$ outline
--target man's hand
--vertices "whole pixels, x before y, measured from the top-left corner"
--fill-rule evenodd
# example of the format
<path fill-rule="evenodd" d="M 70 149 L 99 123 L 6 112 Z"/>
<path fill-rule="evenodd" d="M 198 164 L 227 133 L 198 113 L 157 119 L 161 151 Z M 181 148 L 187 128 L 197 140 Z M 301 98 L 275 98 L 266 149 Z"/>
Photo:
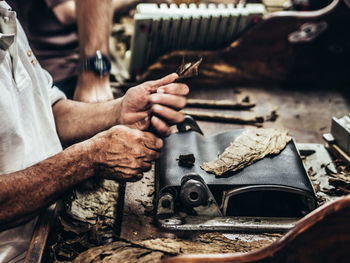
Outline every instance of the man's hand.
<path fill-rule="evenodd" d="M 119 123 L 141 130 L 147 130 L 152 123 L 152 126 L 159 135 L 164 136 L 169 135 L 171 131 L 169 126 L 176 123 L 182 122 L 184 118 L 183 114 L 178 111 L 186 105 L 186 100 L 185 96 L 189 93 L 189 89 L 187 85 L 180 83 L 172 83 L 179 77 L 175 72 L 161 79 L 153 81 L 149 81 L 128 90 L 122 99 L 122 100 L 119 112 Z"/>
<path fill-rule="evenodd" d="M 107 101 L 113 99 L 113 95 L 110 87 L 109 76 L 100 77 L 96 75 L 92 72 L 84 72 L 79 75 L 78 82 L 77 86 L 75 90 L 73 99 L 77 101 L 87 102 L 91 102 L 91 103 Z"/>
<path fill-rule="evenodd" d="M 90 139 L 89 156 L 97 174 L 107 179 L 133 181 L 141 179 L 143 172 L 147 171 L 151 169 L 151 162 L 159 157 L 159 151 L 163 145 L 163 141 L 151 133 L 147 132 L 143 132 L 135 129 L 131 129 L 125 126 L 118 125 L 106 131 L 100 133 Z"/>

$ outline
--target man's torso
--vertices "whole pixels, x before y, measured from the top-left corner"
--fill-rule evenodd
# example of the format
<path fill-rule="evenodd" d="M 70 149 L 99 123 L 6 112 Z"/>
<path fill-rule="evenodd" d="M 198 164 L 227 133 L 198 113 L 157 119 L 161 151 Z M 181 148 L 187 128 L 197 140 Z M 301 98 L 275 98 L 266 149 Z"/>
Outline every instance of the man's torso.
<path fill-rule="evenodd" d="M 17 25 L 14 12 L 8 10 L 8 6 L 4 1 L 0 1 L 0 80 L 0 124 L 0 174 L 5 174 L 24 169 L 49 157 L 61 151 L 61 145 L 56 130 L 51 106 L 53 102 L 65 97 L 56 88 L 52 88 L 52 80 L 48 73 L 41 68 L 29 46 L 21 27 Z M 16 262 L 22 259 L 28 246 L 35 222 L 35 219 L 15 228 L 0 232 L 0 262 Z"/>

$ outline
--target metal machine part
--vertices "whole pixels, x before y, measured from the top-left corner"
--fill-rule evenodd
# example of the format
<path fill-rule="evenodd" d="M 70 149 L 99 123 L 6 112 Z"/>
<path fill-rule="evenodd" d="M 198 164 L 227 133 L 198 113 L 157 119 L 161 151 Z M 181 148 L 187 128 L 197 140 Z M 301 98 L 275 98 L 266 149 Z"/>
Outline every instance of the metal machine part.
<path fill-rule="evenodd" d="M 288 38 L 289 42 L 294 43 L 303 43 L 310 42 L 314 40 L 328 28 L 328 26 L 327 22 L 323 21 L 316 23 L 306 23 L 301 26 L 299 31 L 294 32 L 290 34 Z"/>
<path fill-rule="evenodd" d="M 182 219 L 178 217 L 164 218 L 158 220 L 159 226 L 168 230 L 179 231 L 223 231 L 251 233 L 262 233 L 267 231 L 280 233 L 281 232 L 285 232 L 292 228 L 300 218 L 262 217 L 208 217 L 188 216 Z"/>
<path fill-rule="evenodd" d="M 192 208 L 196 215 L 201 216 L 222 216 L 221 212 L 209 188 L 204 181 L 202 177 L 196 174 L 190 174 L 182 177 L 181 184 L 180 195 L 180 199 L 182 203 L 190 208 Z"/>
<path fill-rule="evenodd" d="M 159 199 L 158 205 L 157 207 L 158 215 L 172 215 L 175 213 L 174 210 L 174 197 L 173 195 L 169 193 L 166 193 L 162 195 L 161 196 Z"/>
<path fill-rule="evenodd" d="M 333 117 L 331 127 L 331 133 L 324 134 L 323 137 L 328 144 L 329 150 L 338 158 L 343 159 L 346 163 L 350 164 L 350 114 L 339 118 Z"/>
<path fill-rule="evenodd" d="M 335 141 L 339 146 L 341 148 L 349 155 L 350 155 L 350 113 L 348 116 L 344 116 L 341 118 L 337 118 L 333 117 L 332 119 L 331 132 L 335 140 Z"/>
<path fill-rule="evenodd" d="M 223 151 L 244 130 L 233 130 L 210 137 L 203 136 L 198 130 L 194 120 L 187 117 L 185 122 L 178 126 L 179 133 L 173 134 L 165 139 L 160 159 L 156 163 L 156 199 L 157 205 L 156 220 L 161 227 L 170 230 L 213 230 L 251 232 L 283 232 L 289 229 L 302 217 L 317 207 L 315 194 L 303 164 L 293 141 L 289 143 L 280 154 L 272 157 L 267 157 L 239 171 L 227 176 L 217 177 L 202 170 L 199 166 L 204 162 L 215 159 L 218 153 Z M 177 161 L 179 155 L 192 153 L 196 160 L 192 167 L 180 166 Z"/>
<path fill-rule="evenodd" d="M 234 214 L 235 210 L 237 214 L 247 213 L 246 205 L 249 209 L 254 208 L 246 204 L 244 199 L 254 199 L 255 204 L 254 211 L 256 214 L 258 209 L 260 216 L 264 213 L 275 213 L 275 216 L 291 216 L 299 214 L 299 216 L 303 216 L 315 208 L 313 201 L 313 197 L 311 194 L 307 195 L 303 192 L 297 189 L 290 187 L 285 186 L 265 185 L 259 186 L 251 186 L 241 187 L 225 192 L 222 204 L 222 209 L 224 216 L 229 216 Z M 283 201 L 281 199 L 291 198 L 291 195 L 300 195 L 300 198 L 293 200 L 293 202 L 290 201 L 289 205 L 280 206 L 277 204 Z M 270 197 L 272 192 L 277 192 L 281 192 L 279 195 L 280 200 L 274 200 L 274 196 L 271 198 L 267 197 L 267 194 L 262 192 L 270 192 Z M 275 211 L 267 211 L 270 209 L 263 204 L 267 202 L 269 207 L 274 207 Z M 255 200 L 259 198 L 248 197 L 250 193 L 254 193 L 256 197 L 260 197 L 259 200 Z M 243 197 L 237 198 L 235 200 L 235 197 L 243 194 Z M 243 211 L 237 209 L 240 207 L 244 207 Z M 271 205 L 274 201 L 277 202 L 275 205 Z M 264 198 L 264 200 L 260 199 Z"/>
<path fill-rule="evenodd" d="M 207 4 L 201 3 L 199 5 L 192 3 L 188 5 L 183 3 L 179 5 L 175 4 L 160 4 L 144 3 L 137 5 L 134 17 L 134 33 L 131 40 L 129 72 L 131 76 L 137 76 L 145 70 L 157 57 L 171 51 L 185 49 L 193 50 L 212 49 L 218 49 L 226 47 L 236 39 L 245 31 L 260 21 L 266 12 L 265 6 L 261 3 L 233 4 L 234 3 L 222 4 L 218 4 L 211 3 Z"/>
<path fill-rule="evenodd" d="M 202 131 L 195 120 L 191 116 L 187 115 L 186 115 L 183 122 L 178 124 L 177 123 L 177 128 L 179 132 L 194 131 L 198 132 L 198 133 L 203 135 L 203 133 Z"/>

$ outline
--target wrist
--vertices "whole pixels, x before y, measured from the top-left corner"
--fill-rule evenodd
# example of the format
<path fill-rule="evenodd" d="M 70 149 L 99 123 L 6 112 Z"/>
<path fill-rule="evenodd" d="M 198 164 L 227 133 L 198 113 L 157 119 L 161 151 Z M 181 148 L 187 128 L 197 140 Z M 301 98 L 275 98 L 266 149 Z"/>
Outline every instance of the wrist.
<path fill-rule="evenodd" d="M 75 144 L 69 147 L 64 151 L 69 154 L 68 159 L 72 160 L 69 165 L 75 166 L 74 179 L 76 185 L 94 176 L 94 165 L 93 159 L 94 149 L 94 145 L 88 140 Z"/>
<path fill-rule="evenodd" d="M 123 100 L 124 97 L 120 97 L 122 98 L 115 99 L 114 101 L 115 103 L 112 111 L 112 113 L 113 111 L 112 116 L 115 116 L 115 125 L 119 125 L 122 124 L 121 117 L 122 117 L 121 112 Z"/>
<path fill-rule="evenodd" d="M 111 63 L 110 59 L 108 55 L 104 54 L 99 50 L 97 50 L 95 54 L 92 56 L 86 56 L 86 55 L 81 57 L 79 63 L 79 72 L 93 72 L 95 75 L 100 76 L 105 76 L 109 75 L 111 68 Z"/>
<path fill-rule="evenodd" d="M 109 76 L 98 76 L 91 72 L 84 72 L 79 75 L 77 84 L 74 95 L 74 100 L 86 102 L 99 102 L 111 100 L 113 99 L 113 94 L 110 85 Z"/>
<path fill-rule="evenodd" d="M 98 140 L 97 136 L 93 137 L 80 143 L 76 144 L 79 145 L 81 154 L 82 155 L 81 160 L 81 165 L 79 164 L 84 170 L 85 171 L 81 171 L 86 173 L 88 177 L 92 177 L 94 175 L 94 171 L 96 167 L 98 162 L 96 156 L 98 156 L 98 149 L 97 145 L 96 140 Z"/>
<path fill-rule="evenodd" d="M 91 71 L 87 71 L 85 72 L 81 72 L 78 77 L 78 80 L 77 85 L 85 88 L 102 87 L 110 87 L 110 84 L 109 75 L 101 76 L 95 74 L 95 73 Z"/>

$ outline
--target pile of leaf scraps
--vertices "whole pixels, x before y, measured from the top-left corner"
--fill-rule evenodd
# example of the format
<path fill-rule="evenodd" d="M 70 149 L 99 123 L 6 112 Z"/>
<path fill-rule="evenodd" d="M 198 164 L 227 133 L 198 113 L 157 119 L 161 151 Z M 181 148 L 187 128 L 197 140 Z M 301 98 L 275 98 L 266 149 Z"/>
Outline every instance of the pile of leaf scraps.
<path fill-rule="evenodd" d="M 204 253 L 209 254 L 222 253 L 245 252 L 251 251 L 268 245 L 278 238 L 278 237 L 271 238 L 271 240 L 244 241 L 238 240 L 235 241 L 227 238 L 222 233 L 207 233 L 199 236 L 197 240 L 162 238 L 149 239 L 140 241 L 134 241 L 124 240 L 115 242 L 105 246 L 92 248 L 78 256 L 74 262 L 84 263 L 107 262 L 158 262 L 167 257 L 183 254 Z"/>
<path fill-rule="evenodd" d="M 337 160 L 335 161 L 337 172 L 338 173 L 335 173 L 328 169 L 326 164 L 324 167 L 327 173 L 330 177 L 328 180 L 330 185 L 331 185 L 335 188 L 328 190 L 327 194 L 331 195 L 332 196 L 340 196 L 350 194 L 350 167 L 346 165 L 343 161 Z"/>
<path fill-rule="evenodd" d="M 214 160 L 209 162 L 203 163 L 201 167 L 204 170 L 217 176 L 221 176 L 228 172 L 234 172 L 252 164 L 270 154 L 279 154 L 291 139 L 287 131 L 282 131 L 271 128 L 268 129 L 258 128 L 248 129 L 239 136 L 236 139 L 230 146 L 225 149 L 225 151 Z"/>
<path fill-rule="evenodd" d="M 105 245 L 118 240 L 116 227 L 118 223 L 117 209 L 119 192 L 119 186 L 117 182 L 110 180 L 94 181 L 96 188 L 90 189 L 76 189 L 71 196 L 68 197 L 65 204 L 66 208 L 61 211 L 56 223 L 56 229 L 52 232 L 57 234 L 51 236 L 46 253 L 48 258 L 42 262 L 63 262 L 72 261 L 78 255 L 88 249 L 96 246 Z"/>

